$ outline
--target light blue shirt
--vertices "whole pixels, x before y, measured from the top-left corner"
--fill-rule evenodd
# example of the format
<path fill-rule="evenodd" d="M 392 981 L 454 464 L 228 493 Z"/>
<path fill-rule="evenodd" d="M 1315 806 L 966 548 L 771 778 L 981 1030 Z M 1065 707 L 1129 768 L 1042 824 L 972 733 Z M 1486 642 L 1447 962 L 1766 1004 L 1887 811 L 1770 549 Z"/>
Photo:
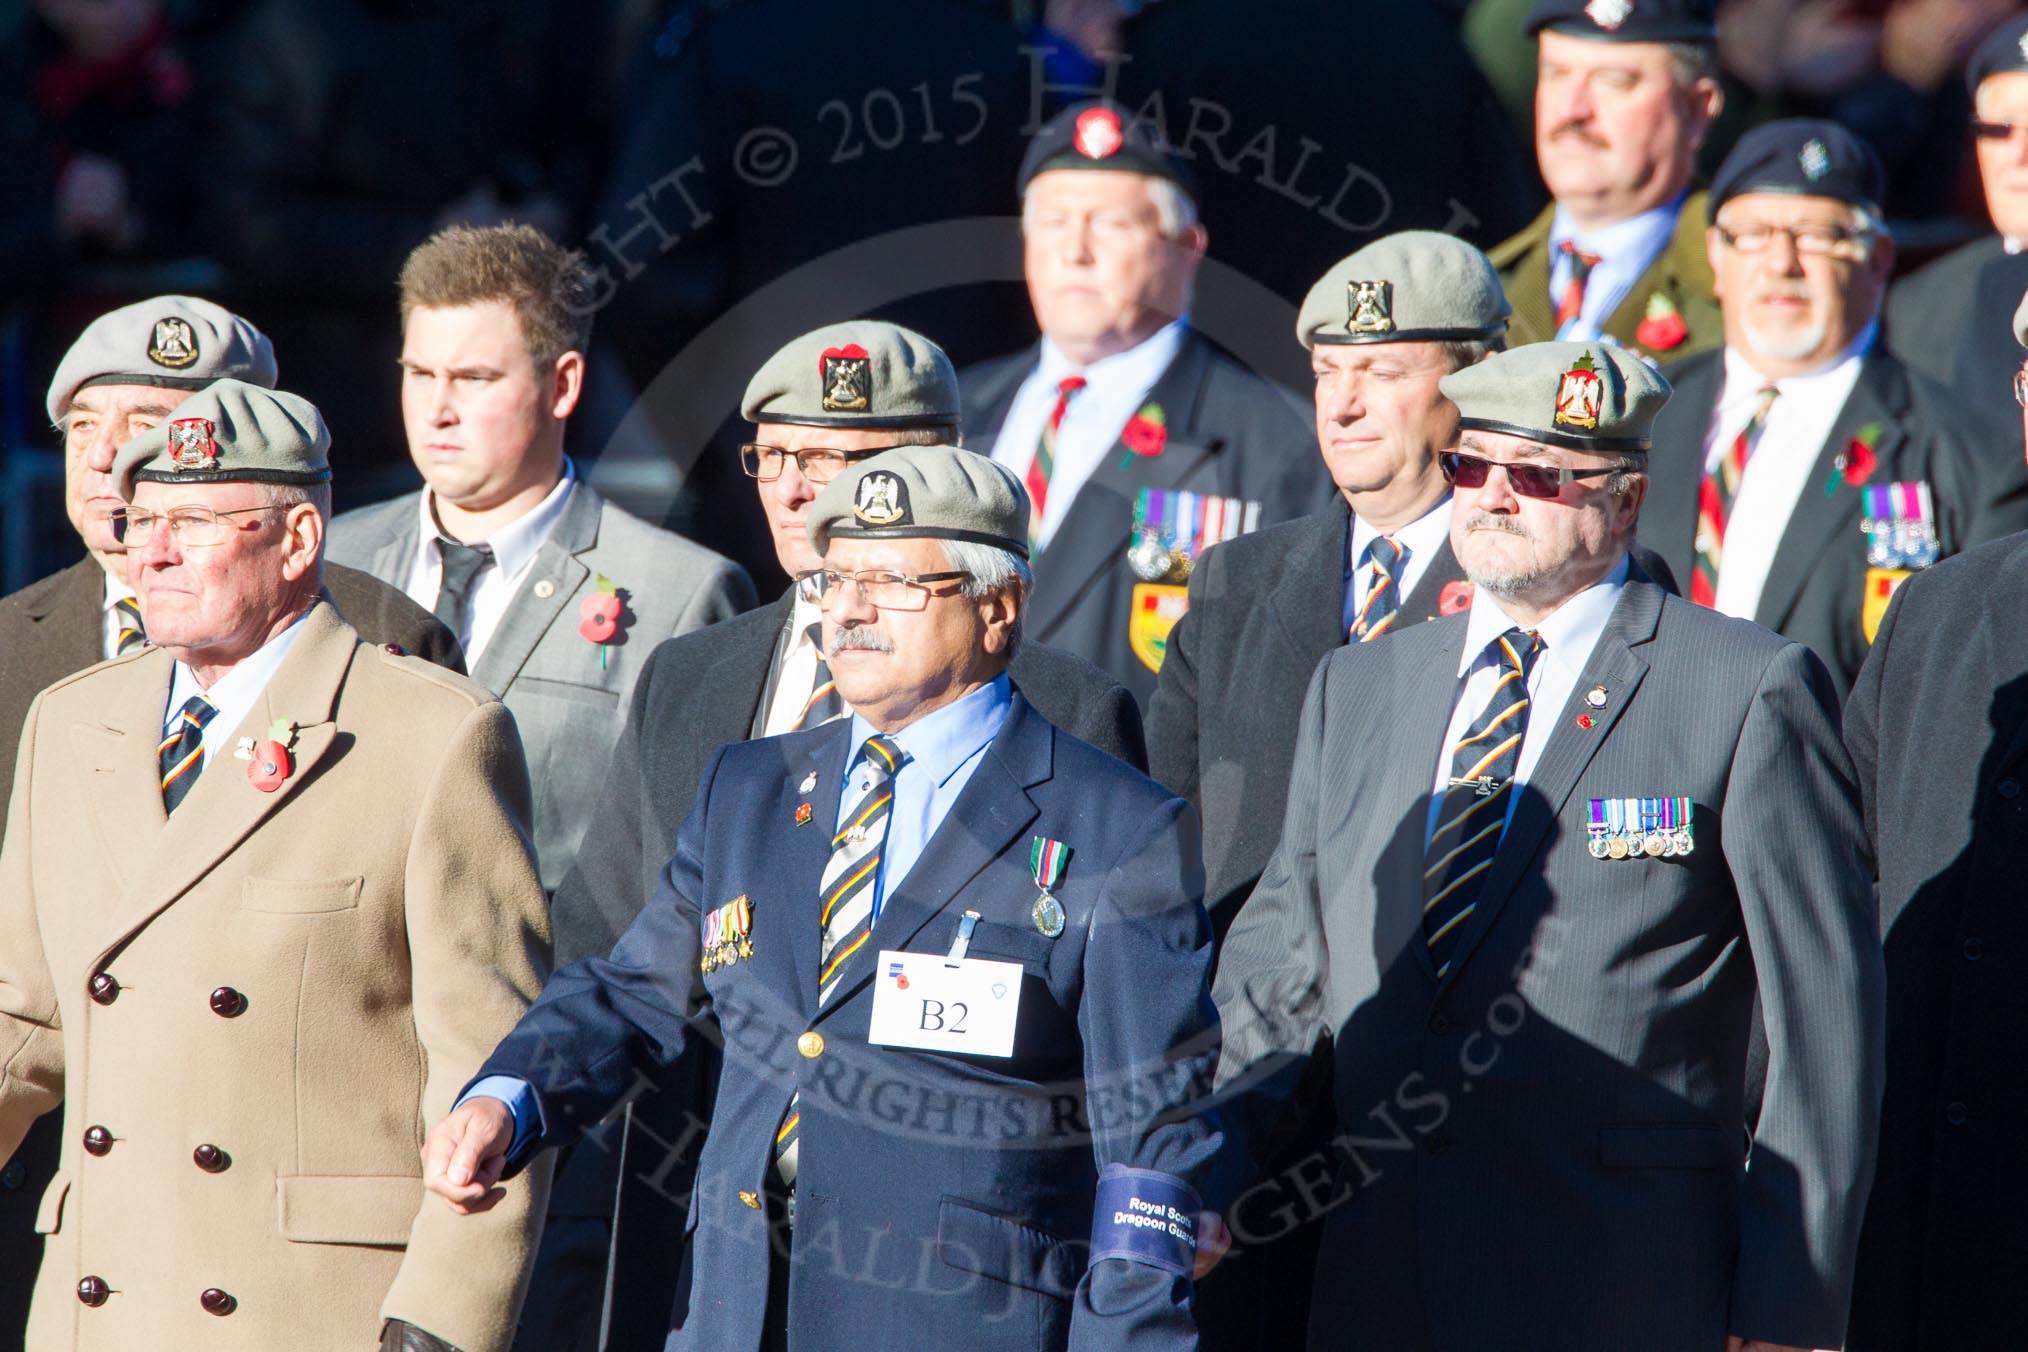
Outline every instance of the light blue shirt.
<path fill-rule="evenodd" d="M 1011 713 L 1012 687 L 1004 673 L 987 685 L 922 718 L 892 736 L 909 757 L 892 781 L 894 797 L 875 886 L 874 913 L 877 921 L 886 896 L 901 885 Z M 513 1149 L 520 1149 L 539 1121 L 539 1103 L 528 1083 L 516 1077 L 495 1075 L 478 1081 L 458 1102 L 481 1096 L 493 1097 L 507 1105 L 516 1122 Z M 871 772 L 861 751 L 866 740 L 878 732 L 857 713 L 852 716 L 846 773 L 840 783 L 840 810 L 865 790 Z"/>
<path fill-rule="evenodd" d="M 1556 209 L 1550 232 L 1550 303 L 1553 311 L 1570 277 L 1573 260 L 1561 251 L 1565 240 L 1600 259 L 1588 276 L 1581 313 L 1555 335 L 1561 341 L 1592 341 L 1601 339 L 1605 322 L 1630 293 L 1641 276 L 1666 249 L 1675 232 L 1687 192 L 1671 202 L 1622 221 L 1590 231 L 1580 231 L 1561 204 Z"/>

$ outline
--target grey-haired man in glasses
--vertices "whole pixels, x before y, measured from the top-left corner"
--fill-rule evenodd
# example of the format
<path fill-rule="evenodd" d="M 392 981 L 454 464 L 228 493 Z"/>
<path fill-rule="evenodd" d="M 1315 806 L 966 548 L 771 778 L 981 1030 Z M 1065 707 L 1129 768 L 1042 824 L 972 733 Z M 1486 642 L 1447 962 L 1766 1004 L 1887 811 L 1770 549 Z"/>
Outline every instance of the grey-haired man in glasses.
<path fill-rule="evenodd" d="M 1381 1352 L 1493 1347 L 1509 1352 L 1638 1347 L 1648 1352 L 1759 1352 L 1841 1346 L 1882 1087 L 1882 972 L 1860 803 L 1824 666 L 1806 647 L 1666 594 L 1627 555 L 1645 493 L 1651 422 L 1670 388 L 1638 358 L 1606 343 L 1527 345 L 1442 378 L 1460 413 L 1451 543 L 1475 591 L 1468 610 L 1333 652 L 1317 669 L 1304 707 L 1281 842 L 1227 935 L 1214 990 L 1225 1037 L 1217 1084 L 1234 1099 L 1226 1128 L 1258 1160 L 1306 1096 L 1302 1070 L 1320 1047 L 1331 1062 L 1332 1140 L 1290 1173 L 1324 1226 L 1313 1289 L 1309 1347 Z M 1757 992 L 1767 1011 L 1767 1095 L 1750 1143 L 1743 1132 L 1747 1037 Z M 1242 1241 L 1252 1193 L 1271 1180 L 1215 1190 Z"/>
<path fill-rule="evenodd" d="M 1670 368 L 1676 394 L 1655 424 L 1658 465 L 1641 519 L 1641 541 L 1663 556 L 1699 603 L 1768 627 L 1810 646 L 1827 663 L 1842 698 L 1862 663 L 1889 597 L 1907 576 L 1973 544 L 2028 526 L 2028 482 L 2009 427 L 1990 425 L 1947 391 L 1911 371 L 1877 341 L 1879 309 L 1895 251 L 1879 215 L 1885 175 L 1871 148 L 1837 123 L 1795 118 L 1765 124 L 1744 135 L 1713 178 L 1709 248 L 1725 322 L 1725 346 Z"/>

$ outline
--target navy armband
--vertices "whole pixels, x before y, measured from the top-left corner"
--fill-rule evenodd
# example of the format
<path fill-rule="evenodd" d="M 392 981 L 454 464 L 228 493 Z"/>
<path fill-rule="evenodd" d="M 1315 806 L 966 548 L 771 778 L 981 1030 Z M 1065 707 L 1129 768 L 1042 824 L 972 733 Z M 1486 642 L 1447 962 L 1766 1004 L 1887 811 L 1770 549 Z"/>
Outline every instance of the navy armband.
<path fill-rule="evenodd" d="M 1091 1240 L 1091 1262 L 1113 1257 L 1127 1259 L 1188 1277 L 1194 1267 L 1200 1201 L 1194 1189 L 1172 1174 L 1111 1163 L 1102 1170 L 1096 1191 Z"/>

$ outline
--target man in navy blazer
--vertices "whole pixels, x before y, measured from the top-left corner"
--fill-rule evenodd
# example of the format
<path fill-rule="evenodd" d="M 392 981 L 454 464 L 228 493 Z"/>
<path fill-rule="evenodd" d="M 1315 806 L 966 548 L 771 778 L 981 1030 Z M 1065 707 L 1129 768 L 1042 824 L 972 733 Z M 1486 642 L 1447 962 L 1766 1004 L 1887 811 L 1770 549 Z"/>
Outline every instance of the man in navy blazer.
<path fill-rule="evenodd" d="M 901 447 L 850 467 L 811 509 L 829 671 L 854 715 L 805 732 L 726 746 L 713 758 L 655 897 L 608 957 L 565 968 L 427 1142 L 427 1183 L 458 1211 L 485 1210 L 535 1153 L 597 1118 L 703 1037 L 722 1050 L 666 1347 L 683 1350 L 967 1345 L 968 1349 L 1195 1348 L 1191 1282 L 1200 1179 L 1221 1142 L 1214 1121 L 1192 1110 L 1218 1055 L 1194 812 L 1140 774 L 1048 724 L 1006 679 L 1026 593 L 1027 496 L 1009 471 L 954 447 Z"/>

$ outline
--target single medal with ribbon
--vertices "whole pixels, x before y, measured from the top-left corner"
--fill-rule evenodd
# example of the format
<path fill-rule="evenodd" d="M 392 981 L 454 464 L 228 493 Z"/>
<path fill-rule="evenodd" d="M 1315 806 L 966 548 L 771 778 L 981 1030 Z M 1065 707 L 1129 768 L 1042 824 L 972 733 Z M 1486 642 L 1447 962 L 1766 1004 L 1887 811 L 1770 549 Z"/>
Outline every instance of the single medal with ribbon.
<path fill-rule="evenodd" d="M 1066 917 L 1062 905 L 1053 895 L 1053 889 L 1064 876 L 1072 850 L 1062 842 L 1038 836 L 1032 839 L 1030 854 L 1031 871 L 1040 894 L 1032 909 L 1032 917 L 1039 932 L 1049 938 L 1058 937 L 1064 930 Z"/>
<path fill-rule="evenodd" d="M 1616 861 L 1627 858 L 1632 851 L 1628 838 L 1628 826 L 1626 818 L 1626 799 L 1609 799 L 1604 802 L 1607 825 L 1607 840 L 1608 856 Z"/>
<path fill-rule="evenodd" d="M 1660 858 L 1668 851 L 1673 837 L 1666 829 L 1664 800 L 1657 798 L 1643 799 L 1642 821 L 1645 853 L 1651 858 Z"/>
<path fill-rule="evenodd" d="M 1604 800 L 1592 799 L 1589 803 L 1588 847 L 1594 859 L 1608 859 L 1608 847 L 1606 817 Z"/>

